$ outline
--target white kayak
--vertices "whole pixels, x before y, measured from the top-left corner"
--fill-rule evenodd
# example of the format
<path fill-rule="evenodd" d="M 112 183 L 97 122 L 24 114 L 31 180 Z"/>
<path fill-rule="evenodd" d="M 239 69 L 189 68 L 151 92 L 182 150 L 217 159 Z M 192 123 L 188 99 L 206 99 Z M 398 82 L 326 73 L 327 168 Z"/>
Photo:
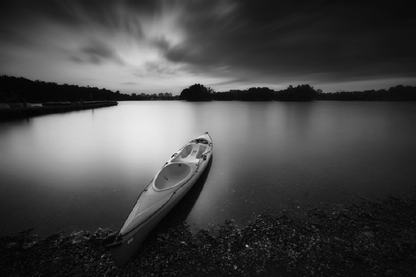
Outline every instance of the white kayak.
<path fill-rule="evenodd" d="M 150 232 L 183 197 L 198 179 L 205 169 L 211 158 L 213 149 L 213 144 L 210 136 L 208 132 L 190 141 L 175 153 L 171 157 L 156 174 L 147 187 L 141 192 L 135 205 L 123 225 L 113 243 L 107 246 L 111 251 L 115 263 L 119 266 L 124 265 L 131 257 Z"/>

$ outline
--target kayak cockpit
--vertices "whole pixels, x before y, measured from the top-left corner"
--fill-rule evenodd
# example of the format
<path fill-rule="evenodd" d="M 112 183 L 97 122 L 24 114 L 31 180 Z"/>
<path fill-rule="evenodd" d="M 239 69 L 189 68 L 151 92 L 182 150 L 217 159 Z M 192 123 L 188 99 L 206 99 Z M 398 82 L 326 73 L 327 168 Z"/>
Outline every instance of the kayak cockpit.
<path fill-rule="evenodd" d="M 157 175 L 154 182 L 154 187 L 158 190 L 162 190 L 170 188 L 175 186 L 188 177 L 191 173 L 191 168 L 189 165 L 182 163 L 172 163 L 165 166 Z"/>
<path fill-rule="evenodd" d="M 197 163 L 199 159 L 200 159 L 207 148 L 207 146 L 199 144 L 187 144 L 172 160 L 172 162 L 180 161 L 181 162 L 193 163 Z"/>
<path fill-rule="evenodd" d="M 186 158 L 190 156 L 194 156 L 198 159 L 201 158 L 202 154 L 207 148 L 206 146 L 198 144 L 189 144 L 181 151 L 180 155 L 182 158 Z"/>

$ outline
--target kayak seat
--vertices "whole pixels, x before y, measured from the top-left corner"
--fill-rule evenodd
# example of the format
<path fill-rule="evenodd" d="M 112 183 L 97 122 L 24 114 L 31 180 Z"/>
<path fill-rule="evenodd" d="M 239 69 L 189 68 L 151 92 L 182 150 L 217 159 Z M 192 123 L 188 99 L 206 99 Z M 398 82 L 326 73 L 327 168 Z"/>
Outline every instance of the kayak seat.
<path fill-rule="evenodd" d="M 180 161 L 192 163 L 198 163 L 201 158 L 203 153 L 204 153 L 207 148 L 205 145 L 197 144 L 188 144 L 174 159 L 173 157 L 172 162 Z"/>
<path fill-rule="evenodd" d="M 187 178 L 191 172 L 191 168 L 187 164 L 177 163 L 171 163 L 173 164 L 169 164 L 162 169 L 157 176 L 155 180 L 155 185 L 156 189 L 166 189 L 172 187 L 173 187 L 181 182 Z"/>
<path fill-rule="evenodd" d="M 200 159 L 202 155 L 205 151 L 207 147 L 202 145 L 200 145 L 199 148 L 199 150 L 196 156 L 196 158 Z"/>
<path fill-rule="evenodd" d="M 206 146 L 205 146 L 198 144 L 188 145 L 191 146 L 192 146 L 190 153 L 185 157 L 181 159 L 183 161 L 189 163 L 195 163 L 195 164 L 199 162 L 199 158 L 200 160 L 203 153 L 206 149 Z"/>
<path fill-rule="evenodd" d="M 182 158 L 186 158 L 188 156 L 192 153 L 193 145 L 191 144 L 189 145 L 188 145 L 182 150 L 181 155 Z"/>

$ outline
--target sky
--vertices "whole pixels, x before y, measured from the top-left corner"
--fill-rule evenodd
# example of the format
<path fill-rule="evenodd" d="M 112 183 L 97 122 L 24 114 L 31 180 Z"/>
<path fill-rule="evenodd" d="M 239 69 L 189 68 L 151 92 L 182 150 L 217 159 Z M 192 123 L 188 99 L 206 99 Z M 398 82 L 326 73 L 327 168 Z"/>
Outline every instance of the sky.
<path fill-rule="evenodd" d="M 380 89 L 402 84 L 416 86 L 416 15 L 411 1 L 329 0 L 287 1 L 271 0 L 43 0 L 0 0 L 0 74 L 50 82 L 74 84 L 108 89 L 130 94 L 170 92 L 175 95 L 191 85 L 199 83 L 212 88 L 217 92 L 254 87 L 267 87 L 277 90 L 284 89 L 291 85 L 308 84 L 325 92 Z"/>

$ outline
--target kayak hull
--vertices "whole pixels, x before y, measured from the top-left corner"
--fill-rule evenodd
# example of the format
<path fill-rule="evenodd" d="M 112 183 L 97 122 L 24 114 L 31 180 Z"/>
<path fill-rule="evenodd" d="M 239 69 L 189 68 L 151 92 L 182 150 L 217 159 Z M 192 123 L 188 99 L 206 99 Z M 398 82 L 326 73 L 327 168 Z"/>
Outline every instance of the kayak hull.
<path fill-rule="evenodd" d="M 127 263 L 143 242 L 156 226 L 188 192 L 204 171 L 212 155 L 212 140 L 207 132 L 194 140 L 192 140 L 174 154 L 155 176 L 155 177 L 140 195 L 137 202 L 113 243 L 107 246 L 110 250 L 114 261 L 117 266 L 122 266 Z"/>

